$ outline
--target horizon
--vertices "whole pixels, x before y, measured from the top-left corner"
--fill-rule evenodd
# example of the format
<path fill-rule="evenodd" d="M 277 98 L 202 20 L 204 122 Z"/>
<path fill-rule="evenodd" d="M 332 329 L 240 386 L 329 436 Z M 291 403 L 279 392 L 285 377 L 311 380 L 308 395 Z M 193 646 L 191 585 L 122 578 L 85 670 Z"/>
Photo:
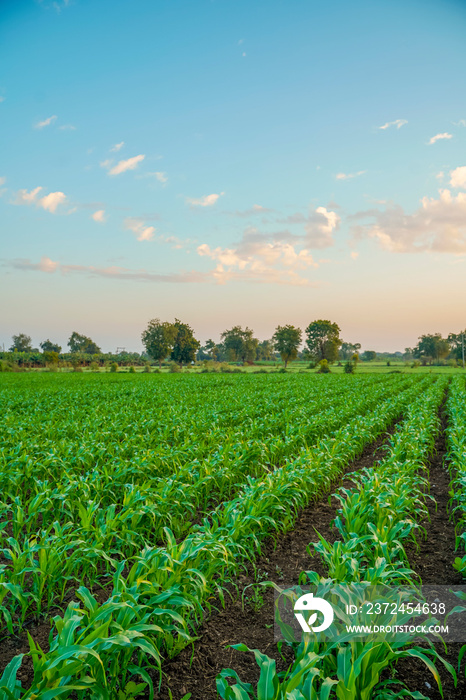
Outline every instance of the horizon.
<path fill-rule="evenodd" d="M 189 2 L 106 0 L 32 0 L 22 3 L 4 2 L 0 11 L 0 62 L 9 68 L 0 81 L 0 119 L 6 136 L 0 168 L 0 209 L 2 221 L 1 288 L 3 303 L 0 343 L 9 348 L 12 334 L 31 335 L 34 347 L 47 338 L 65 347 L 73 330 L 89 336 L 106 352 L 120 345 L 141 352 L 141 334 L 151 318 L 180 319 L 192 326 L 201 344 L 235 325 L 252 328 L 257 339 L 269 339 L 278 325 L 292 324 L 303 329 L 316 318 L 329 319 L 340 326 L 342 339 L 377 352 L 402 352 L 425 333 L 459 333 L 466 325 L 462 301 L 466 287 L 466 104 L 458 86 L 464 83 L 466 6 L 457 0 L 372 3 L 360 0 L 350 6 L 341 0 L 323 6 L 306 2 Z"/>

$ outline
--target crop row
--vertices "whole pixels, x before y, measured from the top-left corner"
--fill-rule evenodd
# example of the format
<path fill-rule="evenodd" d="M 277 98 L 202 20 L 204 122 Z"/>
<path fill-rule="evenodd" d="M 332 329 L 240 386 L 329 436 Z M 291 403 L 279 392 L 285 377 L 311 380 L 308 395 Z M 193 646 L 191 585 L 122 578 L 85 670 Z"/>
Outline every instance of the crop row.
<path fill-rule="evenodd" d="M 450 487 L 451 503 L 456 523 L 456 548 L 465 551 L 466 547 L 466 395 L 465 382 L 463 378 L 456 377 L 452 379 L 451 389 L 446 406 L 448 421 L 446 432 L 447 462 L 452 480 Z M 456 558 L 453 566 L 466 577 L 466 554 Z"/>
<path fill-rule="evenodd" d="M 420 520 L 426 517 L 425 492 L 428 486 L 426 467 L 434 448 L 440 425 L 437 415 L 445 390 L 446 381 L 442 379 L 433 386 L 411 406 L 405 421 L 400 425 L 390 442 L 387 456 L 376 465 L 352 476 L 354 488 L 340 488 L 337 497 L 341 506 L 334 524 L 341 538 L 331 544 L 321 536 L 314 546 L 328 568 L 328 578 L 321 578 L 314 572 L 303 573 L 300 582 L 318 586 L 318 595 L 326 597 L 337 584 L 398 585 L 415 585 L 416 574 L 410 569 L 404 547 L 406 540 L 416 540 Z M 226 700 L 249 700 L 253 698 L 313 700 L 335 697 L 341 700 L 406 697 L 426 698 L 420 693 L 401 688 L 399 682 L 388 680 L 379 685 L 381 673 L 403 657 L 411 657 L 423 662 L 433 674 L 441 690 L 440 678 L 434 663 L 440 660 L 455 677 L 454 669 L 432 648 L 413 646 L 413 635 L 408 632 L 401 632 L 393 636 L 368 635 L 364 637 L 343 634 L 335 640 L 324 640 L 315 634 L 304 634 L 299 643 L 292 643 L 295 660 L 286 673 L 277 673 L 274 660 L 254 649 L 261 673 L 256 695 L 251 684 L 243 683 L 232 669 L 225 669 L 217 679 L 218 694 Z M 393 619 L 389 612 L 384 625 L 403 625 L 409 622 L 410 614 Z M 227 682 L 232 676 L 238 683 L 233 687 Z M 242 651 L 249 650 L 243 645 L 235 645 Z"/>
<path fill-rule="evenodd" d="M 140 485 L 126 484 L 122 494 L 115 492 L 113 483 L 103 469 L 82 479 L 64 472 L 64 479 L 51 488 L 50 484 L 38 480 L 26 499 L 4 497 L 1 512 L 4 527 L 0 552 L 4 556 L 3 581 L 16 587 L 9 592 L 16 599 L 16 608 L 22 610 L 18 621 L 22 624 L 30 613 L 37 615 L 60 602 L 74 581 L 86 580 L 88 585 L 94 585 L 102 576 L 114 571 L 119 563 L 135 555 L 145 547 L 154 545 L 161 541 L 169 525 L 172 537 L 177 539 L 192 527 L 191 520 L 197 511 L 205 516 L 208 503 L 215 495 L 219 501 L 230 492 L 236 493 L 255 475 L 248 470 L 251 450 L 246 447 L 242 449 L 246 456 L 221 465 L 216 460 L 185 464 L 174 477 L 145 482 Z M 370 393 L 349 397 L 340 410 L 333 410 L 326 423 L 318 418 L 310 421 L 316 436 L 329 434 L 355 415 L 361 417 L 380 402 L 396 394 L 403 385 L 397 380 L 393 385 L 377 384 Z M 107 499 L 99 498 L 99 490 L 95 485 L 95 479 L 113 493 L 113 503 L 109 506 Z M 266 471 L 258 448 L 256 472 L 262 477 Z M 308 452 L 300 451 L 297 460 L 308 459 Z M 11 623 L 7 615 L 5 619 L 11 630 Z M 412 387 L 407 393 L 408 399 L 412 393 Z M 216 518 L 216 510 L 211 517 Z"/>
<path fill-rule="evenodd" d="M 127 562 L 121 561 L 113 578 L 113 589 L 107 601 L 100 605 L 83 585 L 77 591 L 78 602 L 70 603 L 63 617 L 55 616 L 50 650 L 43 654 L 31 639 L 31 650 L 35 674 L 32 686 L 17 696 L 25 699 L 65 696 L 75 690 L 78 698 L 124 698 L 131 691 L 134 676 L 151 686 L 149 673 L 150 657 L 156 665 L 160 663 L 161 653 L 173 655 L 189 640 L 191 631 L 201 620 L 212 596 L 222 593 L 225 582 L 233 579 L 245 561 L 254 559 L 264 539 L 271 534 L 291 527 L 299 509 L 330 484 L 347 463 L 359 455 L 366 444 L 373 440 L 433 382 L 429 376 L 403 392 L 380 404 L 368 415 L 355 417 L 329 437 L 322 439 L 291 462 L 260 478 L 250 478 L 235 498 L 216 509 L 181 542 L 177 542 L 169 528 L 165 530 L 166 543 L 164 547 L 146 547 Z M 13 689 L 20 658 L 16 657 L 5 672 Z"/>

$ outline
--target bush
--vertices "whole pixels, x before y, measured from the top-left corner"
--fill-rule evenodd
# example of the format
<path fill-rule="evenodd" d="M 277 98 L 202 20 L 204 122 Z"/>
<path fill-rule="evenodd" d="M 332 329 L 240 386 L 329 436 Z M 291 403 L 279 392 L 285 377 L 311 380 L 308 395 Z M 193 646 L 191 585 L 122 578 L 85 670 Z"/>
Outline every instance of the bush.
<path fill-rule="evenodd" d="M 110 365 L 110 372 L 115 373 L 118 371 L 118 364 L 116 362 L 112 362 Z"/>
<path fill-rule="evenodd" d="M 151 371 L 151 367 L 149 363 L 145 363 L 143 371 L 145 373 L 150 373 Z"/>
<path fill-rule="evenodd" d="M 319 373 L 330 373 L 331 371 L 327 360 L 325 359 L 324 359 L 319 362 L 319 369 L 316 371 Z"/>
<path fill-rule="evenodd" d="M 457 367 L 458 365 L 457 360 L 455 359 L 450 359 L 448 362 L 448 366 L 453 367 Z"/>
<path fill-rule="evenodd" d="M 349 360 L 345 363 L 344 368 L 344 373 L 350 374 L 354 374 L 355 372 L 355 364 L 351 361 Z"/>
<path fill-rule="evenodd" d="M 135 368 L 134 366 L 130 366 L 129 369 L 129 373 L 135 373 Z"/>
<path fill-rule="evenodd" d="M 386 366 L 391 366 L 391 364 L 389 360 L 386 362 Z"/>
<path fill-rule="evenodd" d="M 16 372 L 23 371 L 16 364 L 7 362 L 8 361 L 1 360 L 0 363 L 0 372 Z"/>
<path fill-rule="evenodd" d="M 315 361 L 311 360 L 308 365 L 308 369 L 314 369 L 317 365 L 317 363 Z"/>
<path fill-rule="evenodd" d="M 175 362 L 171 362 L 169 366 L 169 369 L 170 373 L 179 373 L 182 371 L 180 366 Z"/>
<path fill-rule="evenodd" d="M 411 365 L 411 368 L 418 368 L 421 364 L 422 363 L 418 360 L 414 360 Z"/>
<path fill-rule="evenodd" d="M 90 370 L 94 372 L 98 372 L 99 370 L 99 365 L 96 361 L 92 361 L 89 366 Z"/>

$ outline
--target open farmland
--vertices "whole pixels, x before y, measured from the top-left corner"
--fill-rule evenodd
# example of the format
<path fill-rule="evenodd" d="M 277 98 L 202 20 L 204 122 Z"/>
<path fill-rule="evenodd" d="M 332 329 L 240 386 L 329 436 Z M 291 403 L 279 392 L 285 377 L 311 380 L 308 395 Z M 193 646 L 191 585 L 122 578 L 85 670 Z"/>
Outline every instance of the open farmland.
<path fill-rule="evenodd" d="M 229 601 L 225 596 L 271 544 L 293 530 L 302 510 L 338 488 L 343 472 L 391 430 L 390 451 L 372 468 L 373 458 L 341 501 L 337 543 L 321 541 L 319 551 L 327 575 L 338 581 L 364 580 L 375 566 L 396 580 L 410 570 L 403 545 L 413 541 L 416 521 L 426 517 L 425 497 L 429 462 L 442 429 L 438 417 L 443 402 L 455 418 L 448 433 L 450 462 L 464 463 L 464 394 L 464 379 L 439 376 L 374 375 L 352 376 L 299 375 L 171 376 L 161 375 L 28 374 L 2 377 L 0 398 L 2 463 L 1 474 L 0 569 L 1 657 L 5 698 L 110 698 L 153 697 L 170 658 L 170 676 L 176 679 L 177 658 L 213 608 Z M 349 680 L 337 672 L 335 650 L 313 674 L 330 693 L 308 697 L 372 697 L 373 685 L 364 677 Z M 176 685 L 196 697 L 216 697 L 205 689 Z M 296 668 L 310 650 L 294 650 Z M 316 539 L 311 518 L 305 537 L 308 543 Z M 270 698 L 295 697 L 275 689 Z M 461 473 L 455 483 L 459 494 L 465 477 Z M 365 497 L 371 507 L 360 514 Z M 230 696 L 225 679 L 222 698 Z M 385 666 L 396 660 L 384 654 Z"/>

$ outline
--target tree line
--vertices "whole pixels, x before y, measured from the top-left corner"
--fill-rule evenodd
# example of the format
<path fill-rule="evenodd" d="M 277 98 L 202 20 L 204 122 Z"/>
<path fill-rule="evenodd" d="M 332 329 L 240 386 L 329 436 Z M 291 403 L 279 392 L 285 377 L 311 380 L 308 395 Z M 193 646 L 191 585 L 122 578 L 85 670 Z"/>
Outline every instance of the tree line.
<path fill-rule="evenodd" d="M 376 351 L 366 350 L 360 354 L 361 344 L 346 342 L 340 337 L 341 331 L 337 323 L 321 319 L 313 321 L 305 328 L 303 348 L 303 333 L 301 329 L 290 324 L 277 326 L 271 339 L 260 341 L 249 327 L 234 326 L 222 332 L 218 343 L 209 338 L 203 346 L 195 337 L 192 327 L 176 318 L 174 322 L 162 321 L 156 318 L 149 321 L 141 336 L 145 353 L 102 353 L 101 348 L 89 337 L 74 331 L 68 341 L 69 353 L 63 353 L 60 345 L 47 339 L 40 343 L 40 350 L 32 347 L 31 337 L 23 333 L 13 336 L 9 353 L 3 353 L 1 357 L 21 363 L 21 359 L 32 364 L 56 363 L 61 359 L 73 364 L 110 361 L 140 364 L 150 359 L 160 365 L 168 359 L 180 366 L 203 360 L 212 360 L 216 362 L 234 362 L 245 364 L 257 361 L 273 361 L 280 357 L 286 367 L 295 359 L 305 359 L 316 364 L 323 363 L 331 364 L 337 361 L 356 362 L 360 360 L 369 362 L 378 358 Z M 459 333 L 451 333 L 444 339 L 440 333 L 421 335 L 416 346 L 393 355 L 425 365 L 440 364 L 446 360 L 464 363 L 466 330 Z"/>

